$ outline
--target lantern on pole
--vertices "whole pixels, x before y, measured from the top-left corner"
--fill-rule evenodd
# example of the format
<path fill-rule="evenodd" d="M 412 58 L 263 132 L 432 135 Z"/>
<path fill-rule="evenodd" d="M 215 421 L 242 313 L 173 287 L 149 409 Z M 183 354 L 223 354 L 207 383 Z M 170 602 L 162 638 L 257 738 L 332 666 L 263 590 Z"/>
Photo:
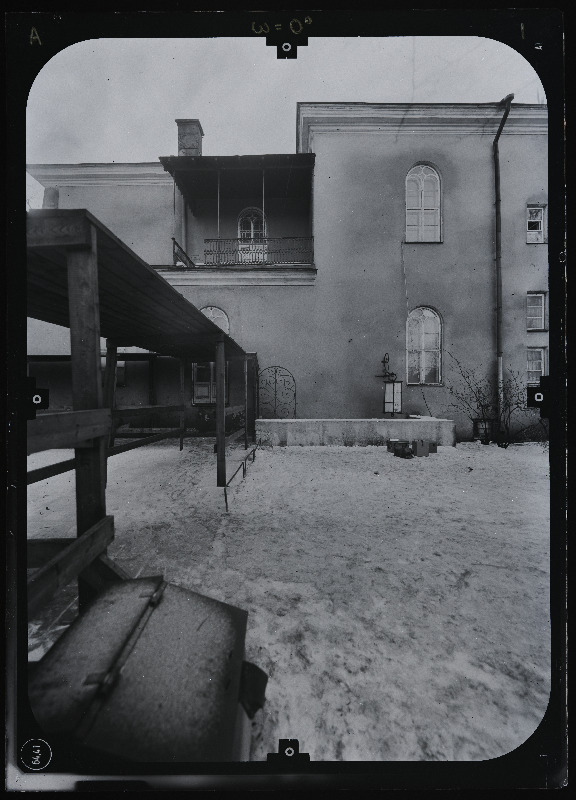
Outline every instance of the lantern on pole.
<path fill-rule="evenodd" d="M 382 374 L 375 377 L 383 377 L 384 385 L 384 393 L 383 414 L 390 414 L 393 418 L 397 413 L 401 413 L 402 405 L 402 382 L 396 380 L 396 374 L 388 370 L 389 358 L 388 352 L 382 361 L 384 369 Z"/>

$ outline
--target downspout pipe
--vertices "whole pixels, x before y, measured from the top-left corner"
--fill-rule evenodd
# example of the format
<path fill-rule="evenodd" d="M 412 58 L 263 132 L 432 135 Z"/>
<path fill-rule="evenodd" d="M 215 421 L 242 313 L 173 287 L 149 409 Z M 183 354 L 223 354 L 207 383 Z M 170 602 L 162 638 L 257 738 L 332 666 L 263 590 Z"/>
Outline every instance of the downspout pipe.
<path fill-rule="evenodd" d="M 515 94 L 508 94 L 500 103 L 505 109 L 503 116 L 493 143 L 494 174 L 495 182 L 495 260 L 496 282 L 496 320 L 497 392 L 497 420 L 500 420 L 503 397 L 503 358 L 502 335 L 502 266 L 501 215 L 500 166 L 498 142 L 510 111 L 512 101 Z"/>

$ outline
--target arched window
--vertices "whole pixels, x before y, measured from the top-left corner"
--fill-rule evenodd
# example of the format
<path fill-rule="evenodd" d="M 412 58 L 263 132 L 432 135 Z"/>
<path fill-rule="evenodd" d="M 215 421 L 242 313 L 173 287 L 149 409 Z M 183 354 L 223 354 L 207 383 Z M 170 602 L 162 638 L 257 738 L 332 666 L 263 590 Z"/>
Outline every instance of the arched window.
<path fill-rule="evenodd" d="M 410 312 L 407 322 L 407 384 L 441 384 L 441 320 L 439 315 L 431 309 L 426 307 L 419 307 Z"/>
<path fill-rule="evenodd" d="M 259 208 L 251 207 L 243 210 L 238 217 L 238 262 L 248 264 L 258 264 L 265 263 L 267 250 L 266 239 L 266 220 L 262 211 Z"/>
<path fill-rule="evenodd" d="M 413 167 L 408 173 L 406 179 L 406 242 L 441 242 L 441 197 L 439 176 L 435 169 L 427 165 L 420 164 Z"/>
<path fill-rule="evenodd" d="M 216 387 L 215 362 L 202 362 L 192 364 L 193 386 L 193 404 L 216 404 Z M 230 328 L 228 315 L 221 309 L 213 306 L 207 306 L 200 309 L 203 314 L 222 329 L 227 334 L 229 334 Z M 226 363 L 225 372 L 225 403 L 229 404 L 228 362 Z"/>
<path fill-rule="evenodd" d="M 200 309 L 200 311 L 222 329 L 228 335 L 230 331 L 229 319 L 226 313 L 220 308 L 212 306 L 207 306 Z"/>
<path fill-rule="evenodd" d="M 238 238 L 243 239 L 260 240 L 264 238 L 266 234 L 265 229 L 265 218 L 261 209 L 254 207 L 243 209 L 238 218 Z"/>

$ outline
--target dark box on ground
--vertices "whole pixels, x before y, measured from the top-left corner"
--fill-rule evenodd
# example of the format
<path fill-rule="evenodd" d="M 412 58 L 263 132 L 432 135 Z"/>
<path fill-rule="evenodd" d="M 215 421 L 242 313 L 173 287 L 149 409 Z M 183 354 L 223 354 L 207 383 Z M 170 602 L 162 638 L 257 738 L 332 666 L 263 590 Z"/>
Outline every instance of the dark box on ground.
<path fill-rule="evenodd" d="M 248 719 L 262 703 L 266 676 L 252 664 L 252 670 L 243 668 L 247 611 L 164 582 L 161 577 L 119 581 L 99 596 L 53 646 L 30 674 L 29 697 L 32 711 L 45 732 L 69 737 L 73 744 L 135 762 L 190 762 L 243 760 L 250 729 Z M 242 703 L 242 679 L 249 684 L 248 703 Z"/>

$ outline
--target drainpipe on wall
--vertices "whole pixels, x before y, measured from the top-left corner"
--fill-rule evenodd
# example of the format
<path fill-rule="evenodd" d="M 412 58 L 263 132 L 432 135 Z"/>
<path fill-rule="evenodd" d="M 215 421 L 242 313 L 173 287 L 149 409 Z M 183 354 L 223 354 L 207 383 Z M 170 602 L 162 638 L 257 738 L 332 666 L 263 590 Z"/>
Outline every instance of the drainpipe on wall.
<path fill-rule="evenodd" d="M 497 366 L 497 420 L 500 419 L 503 397 L 503 359 L 502 336 L 502 274 L 501 259 L 502 255 L 501 236 L 501 204 L 500 181 L 500 168 L 498 142 L 509 113 L 514 94 L 508 94 L 499 104 L 505 106 L 505 111 L 493 143 L 494 170 L 495 182 L 495 252 L 496 274 L 496 344 Z"/>

